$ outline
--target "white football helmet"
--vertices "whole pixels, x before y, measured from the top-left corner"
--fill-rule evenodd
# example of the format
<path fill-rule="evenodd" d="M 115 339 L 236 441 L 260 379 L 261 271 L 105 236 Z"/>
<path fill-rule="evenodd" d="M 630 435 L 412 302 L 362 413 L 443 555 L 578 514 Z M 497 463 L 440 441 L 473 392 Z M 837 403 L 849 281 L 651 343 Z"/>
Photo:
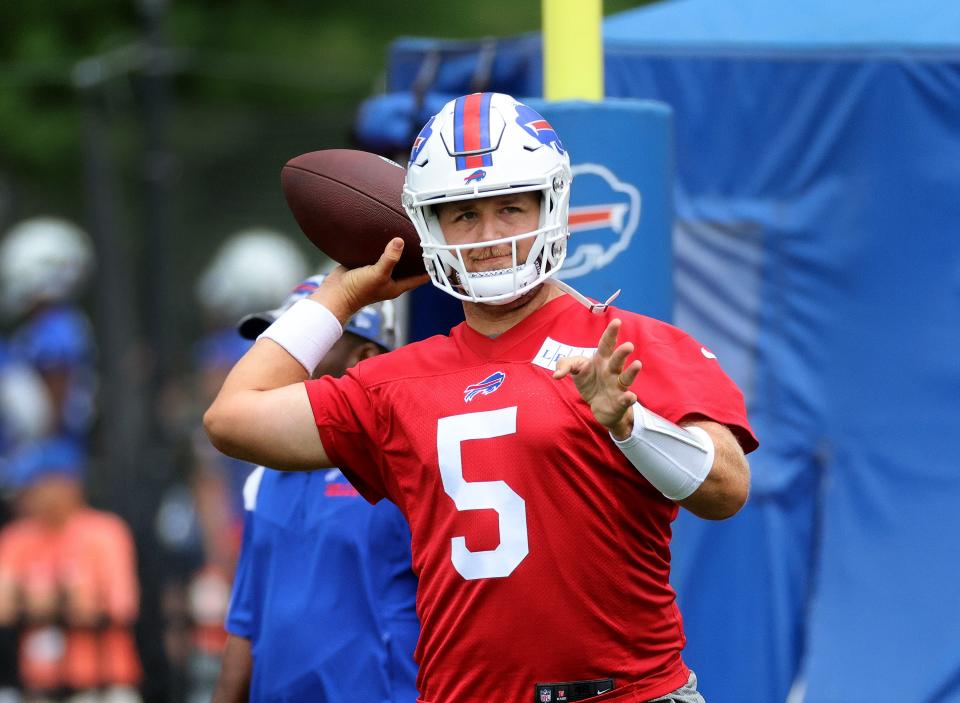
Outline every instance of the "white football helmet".
<path fill-rule="evenodd" d="M 423 128 L 414 143 L 407 170 L 402 205 L 418 231 L 427 270 L 434 285 L 461 300 L 492 304 L 507 304 L 558 272 L 566 255 L 568 231 L 568 204 L 572 177 L 569 158 L 552 126 L 534 110 L 506 94 L 478 93 L 451 100 Z M 530 232 L 495 240 L 459 245 L 448 245 L 433 207 L 441 203 L 529 191 L 541 192 L 539 227 Z M 507 244 L 512 247 L 513 261 L 509 268 L 491 271 L 467 272 L 464 260 L 465 250 Z M 518 261 L 518 241 L 530 238 L 534 241 L 526 261 Z"/>
<path fill-rule="evenodd" d="M 86 233 L 76 225 L 61 218 L 45 216 L 24 220 L 11 228 L 0 246 L 0 280 L 5 308 L 13 314 L 20 314 L 36 303 L 63 300 L 77 293 L 93 268 L 94 257 L 92 244 Z"/>
<path fill-rule="evenodd" d="M 221 323 L 232 322 L 246 312 L 266 308 L 285 296 L 294 284 L 306 276 L 307 263 L 297 247 L 289 238 L 272 230 L 255 228 L 238 232 L 221 245 L 214 258 L 197 282 L 196 293 L 198 301 L 208 314 Z"/>

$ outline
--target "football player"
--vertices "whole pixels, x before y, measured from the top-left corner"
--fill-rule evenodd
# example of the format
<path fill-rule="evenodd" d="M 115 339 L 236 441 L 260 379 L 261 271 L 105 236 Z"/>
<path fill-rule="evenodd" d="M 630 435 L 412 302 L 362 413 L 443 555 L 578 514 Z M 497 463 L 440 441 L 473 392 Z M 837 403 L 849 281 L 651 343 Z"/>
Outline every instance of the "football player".
<path fill-rule="evenodd" d="M 757 447 L 740 392 L 699 342 L 666 323 L 590 301 L 555 278 L 566 254 L 571 162 L 558 136 L 538 113 L 504 94 L 474 94 L 451 101 L 420 131 L 408 167 L 402 201 L 419 234 L 431 283 L 464 302 L 465 322 L 442 335 L 363 362 L 339 379 L 306 380 L 355 310 L 424 282 L 424 277 L 393 281 L 390 275 L 404 244 L 396 237 L 373 266 L 335 270 L 309 299 L 299 302 L 274 323 L 232 371 L 204 419 L 212 440 L 225 452 L 288 470 L 337 465 L 361 494 L 373 503 L 387 496 L 405 513 L 411 528 L 422 632 L 417 650 L 422 703 L 465 701 L 701 701 L 694 676 L 682 661 L 683 627 L 669 579 L 671 523 L 681 507 L 705 519 L 723 519 L 735 514 L 747 498 L 750 474 L 744 454 Z"/>
<path fill-rule="evenodd" d="M 17 322 L 10 341 L 10 359 L 35 370 L 43 383 L 44 397 L 39 401 L 49 408 L 43 415 L 52 415 L 43 421 L 44 430 L 33 434 L 67 437 L 76 442 L 86 443 L 93 418 L 96 381 L 94 339 L 89 321 L 75 301 L 94 267 L 93 246 L 87 234 L 75 224 L 57 217 L 42 216 L 23 220 L 11 228 L 0 245 L 0 300 L 6 313 Z"/>
<path fill-rule="evenodd" d="M 338 469 L 286 473 L 258 467 L 244 485 L 245 516 L 242 545 L 226 622 L 228 637 L 214 703 L 281 700 L 296 701 L 411 703 L 416 701 L 414 650 L 420 629 L 415 610 L 416 578 L 411 570 L 410 529 L 398 508 L 387 500 L 369 507 Z M 340 377 L 358 362 L 393 349 L 395 338 L 393 304 L 389 301 L 363 308 L 347 322 L 342 336 L 313 373 Z M 318 288 L 324 276 L 313 276 L 296 287 L 279 309 L 247 316 L 238 324 L 241 337 L 254 340 L 286 309 Z"/>
<path fill-rule="evenodd" d="M 195 348 L 195 364 L 199 372 L 196 381 L 201 403 L 207 403 L 215 394 L 229 370 L 250 346 L 250 342 L 237 334 L 233 324 L 242 315 L 272 306 L 286 295 L 291 286 L 308 275 L 308 264 L 293 242 L 281 233 L 261 228 L 240 230 L 226 239 L 197 281 L 195 295 L 203 314 L 206 331 Z M 191 484 L 203 541 L 203 550 L 209 573 L 226 578 L 234 569 L 243 515 L 242 491 L 244 478 L 253 467 L 236 462 L 213 451 L 201 433 L 193 446 L 195 462 Z M 222 621 L 222 609 L 216 625 Z"/>

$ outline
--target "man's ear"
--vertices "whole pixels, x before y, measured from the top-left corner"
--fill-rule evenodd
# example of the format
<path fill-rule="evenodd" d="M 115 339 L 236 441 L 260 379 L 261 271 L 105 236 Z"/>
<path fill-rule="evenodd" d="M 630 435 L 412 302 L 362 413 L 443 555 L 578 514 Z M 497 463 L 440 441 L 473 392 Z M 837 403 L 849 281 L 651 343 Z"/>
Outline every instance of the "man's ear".
<path fill-rule="evenodd" d="M 384 352 L 376 343 L 367 341 L 354 347 L 350 355 L 350 363 L 348 368 L 365 359 L 374 357 Z"/>

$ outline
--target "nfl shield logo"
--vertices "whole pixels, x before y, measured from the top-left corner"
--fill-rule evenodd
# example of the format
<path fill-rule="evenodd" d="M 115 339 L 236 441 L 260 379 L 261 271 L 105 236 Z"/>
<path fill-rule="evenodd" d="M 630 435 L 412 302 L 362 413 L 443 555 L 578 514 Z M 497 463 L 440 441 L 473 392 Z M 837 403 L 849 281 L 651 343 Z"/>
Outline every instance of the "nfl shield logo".
<path fill-rule="evenodd" d="M 550 703 L 552 700 L 552 689 L 548 688 L 540 688 L 540 696 L 539 700 L 543 703 Z"/>

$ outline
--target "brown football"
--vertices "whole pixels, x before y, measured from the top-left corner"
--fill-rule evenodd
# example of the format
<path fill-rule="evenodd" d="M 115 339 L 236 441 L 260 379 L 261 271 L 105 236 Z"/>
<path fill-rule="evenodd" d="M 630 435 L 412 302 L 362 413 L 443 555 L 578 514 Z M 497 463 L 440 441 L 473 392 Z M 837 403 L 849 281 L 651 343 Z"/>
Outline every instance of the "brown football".
<path fill-rule="evenodd" d="M 307 153 L 291 159 L 282 169 L 281 180 L 286 201 L 301 229 L 310 241 L 332 259 L 349 268 L 375 263 L 389 240 L 397 236 L 404 238 L 405 246 L 401 259 L 394 270 L 394 279 L 425 273 L 418 235 L 400 203 L 405 173 L 401 166 L 376 154 L 356 150 L 332 149 Z"/>

